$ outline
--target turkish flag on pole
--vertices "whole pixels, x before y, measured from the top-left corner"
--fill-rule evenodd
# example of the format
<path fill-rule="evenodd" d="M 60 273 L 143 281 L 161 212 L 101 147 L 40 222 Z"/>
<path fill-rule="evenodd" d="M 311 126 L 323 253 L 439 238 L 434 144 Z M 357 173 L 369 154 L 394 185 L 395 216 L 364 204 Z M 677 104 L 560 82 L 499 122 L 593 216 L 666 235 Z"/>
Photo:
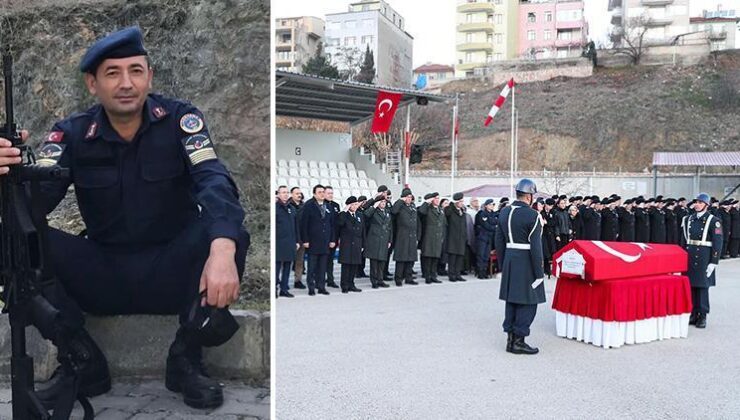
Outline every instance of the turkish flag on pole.
<path fill-rule="evenodd" d="M 389 129 L 401 98 L 403 94 L 381 91 L 379 91 L 377 96 L 375 112 L 371 129 L 372 133 L 386 133 Z"/>
<path fill-rule="evenodd" d="M 508 95 L 511 90 L 515 86 L 515 82 L 512 77 L 504 87 L 498 98 L 497 98 L 489 112 L 483 126 L 488 126 L 492 122 L 494 117 L 498 111 L 503 105 Z"/>

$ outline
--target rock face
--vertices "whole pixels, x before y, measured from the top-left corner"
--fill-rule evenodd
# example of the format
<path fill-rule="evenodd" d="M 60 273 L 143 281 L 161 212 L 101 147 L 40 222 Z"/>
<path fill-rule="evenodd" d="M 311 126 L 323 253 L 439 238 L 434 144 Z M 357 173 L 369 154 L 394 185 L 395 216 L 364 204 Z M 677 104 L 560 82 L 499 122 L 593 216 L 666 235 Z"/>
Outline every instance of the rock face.
<path fill-rule="evenodd" d="M 14 72 L 16 121 L 31 132 L 31 144 L 35 146 L 56 120 L 91 106 L 94 102 L 85 87 L 77 65 L 90 43 L 107 33 L 133 24 L 141 27 L 155 73 L 153 91 L 190 101 L 203 111 L 219 156 L 226 164 L 237 182 L 247 214 L 245 224 L 252 236 L 242 299 L 246 301 L 267 301 L 269 297 L 269 188 L 270 124 L 269 111 L 270 91 L 269 0 L 210 0 L 181 1 L 175 0 L 93 1 L 6 1 L 0 1 L 0 47 L 10 46 L 15 61 Z M 76 233 L 84 228 L 71 192 L 51 217 L 50 224 Z"/>

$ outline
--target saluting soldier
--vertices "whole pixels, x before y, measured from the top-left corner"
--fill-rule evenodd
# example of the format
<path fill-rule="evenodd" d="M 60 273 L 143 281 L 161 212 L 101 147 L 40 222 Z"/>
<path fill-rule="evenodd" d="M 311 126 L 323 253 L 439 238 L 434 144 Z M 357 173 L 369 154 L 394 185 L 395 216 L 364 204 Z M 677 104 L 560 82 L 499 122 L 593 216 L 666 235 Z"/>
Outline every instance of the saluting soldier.
<path fill-rule="evenodd" d="M 483 209 L 478 212 L 475 217 L 476 247 L 477 267 L 476 274 L 479 279 L 489 278 L 488 273 L 488 265 L 494 237 L 496 224 L 495 214 L 493 213 L 494 203 L 493 199 L 488 199 L 484 202 Z"/>
<path fill-rule="evenodd" d="M 653 201 L 652 205 L 649 210 L 650 226 L 650 242 L 662 244 L 666 243 L 666 226 L 665 213 L 663 209 L 663 196 L 658 196 Z"/>
<path fill-rule="evenodd" d="M 583 210 L 582 215 L 584 231 L 583 230 L 585 240 L 600 240 L 601 232 L 601 215 L 600 211 L 602 206 L 601 202 L 598 196 L 591 197 L 590 205 Z"/>
<path fill-rule="evenodd" d="M 417 209 L 424 224 L 423 229 L 423 236 L 421 242 L 422 273 L 427 284 L 436 283 L 441 283 L 437 277 L 437 273 L 438 263 L 441 256 L 447 227 L 447 220 L 440 206 L 440 200 L 438 192 L 430 193 L 425 196 L 426 201 Z"/>
<path fill-rule="evenodd" d="M 525 339 L 530 333 L 530 327 L 536 314 L 537 304 L 545 302 L 542 242 L 542 229 L 541 218 L 537 211 L 531 208 L 533 196 L 537 191 L 535 183 L 528 179 L 522 179 L 515 185 L 517 199 L 508 207 L 501 211 L 495 236 L 496 251 L 501 265 L 502 272 L 499 299 L 506 301 L 505 317 L 502 329 L 508 334 L 506 351 L 517 354 L 536 354 L 539 350 L 526 344 Z"/>
<path fill-rule="evenodd" d="M 646 200 L 641 196 L 636 198 L 634 211 L 635 215 L 635 241 L 641 243 L 646 243 L 650 242 L 650 222 L 648 213 L 646 207 Z"/>
<path fill-rule="evenodd" d="M 708 289 L 716 284 L 716 268 L 719 262 L 722 246 L 723 232 L 720 220 L 709 212 L 710 198 L 708 194 L 702 193 L 697 196 L 694 206 L 695 213 L 684 218 L 681 225 L 683 232 L 681 245 L 685 247 L 688 253 L 689 262 L 687 274 L 691 282 L 693 307 L 689 323 L 699 328 L 705 328 L 708 314 L 710 309 Z"/>
<path fill-rule="evenodd" d="M 720 203 L 720 208 L 718 213 L 721 219 L 723 230 L 723 248 L 721 254 L 721 259 L 724 259 L 728 257 L 731 232 L 732 224 L 732 217 L 730 213 L 730 207 L 733 200 L 725 200 Z"/>
<path fill-rule="evenodd" d="M 675 213 L 675 202 L 672 198 L 668 198 L 665 202 L 665 212 L 666 234 L 666 244 L 679 244 L 678 228 L 677 227 L 680 223 Z"/>
<path fill-rule="evenodd" d="M 633 211 L 633 207 L 634 203 L 633 199 L 626 199 L 623 207 L 618 207 L 617 209 L 619 220 L 619 242 L 635 242 L 635 233 L 636 221 L 635 214 Z"/>
<path fill-rule="evenodd" d="M 356 197 L 350 196 L 345 200 L 346 210 L 339 213 L 337 222 L 339 255 L 338 259 L 341 266 L 341 273 L 340 284 L 342 293 L 355 292 L 361 292 L 361 290 L 355 286 L 354 279 L 359 271 L 363 257 L 363 250 L 365 231 L 363 219 L 357 211 L 360 205 Z"/>
<path fill-rule="evenodd" d="M 368 201 L 365 204 L 364 214 L 366 222 L 369 226 L 366 240 L 365 251 L 365 257 L 370 258 L 370 275 L 371 285 L 373 289 L 380 287 L 384 288 L 389 287 L 384 281 L 384 273 L 389 257 L 388 251 L 390 248 L 393 235 L 393 225 L 384 192 L 380 192 L 375 198 Z"/>
<path fill-rule="evenodd" d="M 616 196 L 605 198 L 604 203 L 605 205 L 601 212 L 602 217 L 601 230 L 601 241 L 616 241 L 618 237 L 619 227 L 618 216 L 615 209 L 619 198 Z"/>
<path fill-rule="evenodd" d="M 731 230 L 730 243 L 729 250 L 731 258 L 737 258 L 740 254 L 740 201 L 736 200 L 733 200 L 733 206 L 730 212 L 731 216 Z"/>
<path fill-rule="evenodd" d="M 410 189 L 404 188 L 401 194 L 401 198 L 396 201 L 391 209 L 391 213 L 395 219 L 395 236 L 393 256 L 396 266 L 394 277 L 396 286 L 402 286 L 404 282 L 413 285 L 419 284 L 412 279 L 412 268 L 417 258 L 417 250 L 418 238 L 421 229 L 418 220 L 417 210 L 413 205 L 413 197 Z"/>
<path fill-rule="evenodd" d="M 453 195 L 453 203 L 448 206 L 444 211 L 447 219 L 447 238 L 448 268 L 448 277 L 450 282 L 465 281 L 461 274 L 464 261 L 467 239 L 467 227 L 466 212 L 463 200 L 463 193 L 459 192 Z"/>

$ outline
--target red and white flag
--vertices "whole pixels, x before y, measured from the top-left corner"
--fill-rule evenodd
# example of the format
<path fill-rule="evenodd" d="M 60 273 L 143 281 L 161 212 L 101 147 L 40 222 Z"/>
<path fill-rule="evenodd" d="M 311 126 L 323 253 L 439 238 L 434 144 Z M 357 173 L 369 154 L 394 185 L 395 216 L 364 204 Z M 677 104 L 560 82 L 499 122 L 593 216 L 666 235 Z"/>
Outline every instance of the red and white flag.
<path fill-rule="evenodd" d="M 485 121 L 484 125 L 487 126 L 492 122 L 494 117 L 498 111 L 503 105 L 508 95 L 511 90 L 515 85 L 514 79 L 512 77 L 505 86 L 489 112 Z"/>
<path fill-rule="evenodd" d="M 399 103 L 402 96 L 402 94 L 382 91 L 379 91 L 377 96 L 376 107 L 371 129 L 372 133 L 386 133 L 390 128 Z"/>

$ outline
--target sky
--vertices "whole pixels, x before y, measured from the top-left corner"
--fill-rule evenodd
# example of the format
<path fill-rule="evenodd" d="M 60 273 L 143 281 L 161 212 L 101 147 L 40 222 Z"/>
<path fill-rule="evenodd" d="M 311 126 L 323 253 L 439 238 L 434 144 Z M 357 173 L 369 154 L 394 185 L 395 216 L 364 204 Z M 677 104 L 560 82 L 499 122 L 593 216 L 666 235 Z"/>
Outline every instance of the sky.
<path fill-rule="evenodd" d="M 406 31 L 414 37 L 413 54 L 413 66 L 417 67 L 427 62 L 443 64 L 455 64 L 455 13 L 457 0 L 388 0 L 389 4 L 406 19 Z M 272 18 L 303 16 L 315 16 L 323 19 L 326 14 L 346 12 L 351 0 L 272 0 Z M 609 0 L 585 0 L 585 15 L 590 24 L 590 32 L 595 41 L 605 38 L 610 20 L 605 11 Z M 692 16 L 700 16 L 703 9 L 714 10 L 719 4 L 724 9 L 740 10 L 740 0 L 690 0 L 690 12 Z"/>

